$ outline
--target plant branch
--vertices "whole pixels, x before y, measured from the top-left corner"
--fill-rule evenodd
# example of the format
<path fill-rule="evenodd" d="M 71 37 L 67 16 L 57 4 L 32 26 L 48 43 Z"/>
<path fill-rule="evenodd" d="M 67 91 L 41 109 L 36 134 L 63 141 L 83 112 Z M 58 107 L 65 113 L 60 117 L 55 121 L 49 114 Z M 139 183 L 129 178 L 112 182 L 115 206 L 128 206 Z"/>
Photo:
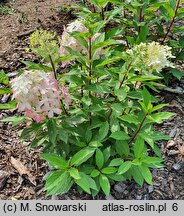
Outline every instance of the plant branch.
<path fill-rule="evenodd" d="M 49 53 L 49 57 L 52 68 L 54 75 L 54 76 L 57 81 L 57 75 L 54 63 L 50 54 Z"/>
<path fill-rule="evenodd" d="M 148 114 L 146 114 L 142 120 L 138 128 L 133 136 L 129 141 L 128 144 L 129 144 L 134 141 L 137 136 L 139 133 L 146 119 Z"/>
<path fill-rule="evenodd" d="M 53 72 L 54 74 L 55 79 L 57 80 L 57 75 L 53 60 L 52 59 L 51 55 L 49 53 L 50 64 L 51 62 Z M 61 100 L 61 107 L 64 113 L 68 116 L 69 116 L 69 114 L 65 108 L 64 104 L 61 98 L 60 102 Z"/>
<path fill-rule="evenodd" d="M 139 14 L 139 22 L 140 24 L 143 20 L 143 6 L 141 4 Z M 139 26 L 138 32 L 140 33 L 140 31 L 141 27 Z M 142 0 L 141 1 L 140 3 L 142 4 Z"/>
<path fill-rule="evenodd" d="M 180 0 L 178 0 L 177 3 L 175 10 L 175 13 L 173 19 L 171 21 L 166 33 L 162 41 L 161 42 L 162 45 L 165 41 L 165 40 L 170 32 L 173 25 L 175 21 L 176 16 L 179 8 L 180 2 Z"/>

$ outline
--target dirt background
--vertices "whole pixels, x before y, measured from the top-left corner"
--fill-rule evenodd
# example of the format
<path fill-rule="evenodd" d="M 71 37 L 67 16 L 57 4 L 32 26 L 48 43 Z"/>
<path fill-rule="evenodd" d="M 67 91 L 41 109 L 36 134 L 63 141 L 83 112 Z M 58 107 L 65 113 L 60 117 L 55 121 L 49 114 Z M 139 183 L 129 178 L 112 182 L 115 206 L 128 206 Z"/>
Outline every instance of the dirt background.
<path fill-rule="evenodd" d="M 152 171 L 153 179 L 153 185 L 150 186 L 145 183 L 142 187 L 138 186 L 135 182 L 131 181 L 121 182 L 116 184 L 112 184 L 111 195 L 107 197 L 100 193 L 95 199 L 106 199 L 110 200 L 117 199 L 134 199 L 138 200 L 161 199 L 184 199 L 184 124 L 184 97 L 182 93 L 177 94 L 173 94 L 165 92 L 161 92 L 161 102 L 169 103 L 167 110 L 177 113 L 175 117 L 162 124 L 156 126 L 157 130 L 173 137 L 169 142 L 164 141 L 159 143 L 165 162 L 165 167 L 160 169 L 156 169 Z M 63 28 L 70 20 L 74 18 L 70 12 L 65 12 L 61 9 L 65 5 L 73 4 L 75 2 L 64 0 L 18 0 L 10 1 L 6 4 L 17 11 L 11 15 L 0 15 L 0 69 L 3 69 L 11 77 L 15 76 L 24 66 L 20 61 L 25 60 L 39 61 L 34 55 L 25 51 L 28 46 L 30 34 L 37 28 L 47 29 L 51 31 L 56 31 L 58 35 L 61 35 Z M 20 200 L 35 199 L 92 199 L 91 195 L 81 194 L 77 193 L 75 186 L 67 194 L 60 196 L 45 197 L 43 189 L 44 184 L 43 177 L 49 169 L 47 164 L 40 157 L 41 149 L 35 150 L 28 149 L 29 142 L 20 142 L 18 132 L 23 129 L 23 124 L 13 128 L 11 123 L 0 123 L 0 199 Z M 10 111 L 4 111 L 0 112 L 0 119 L 17 113 L 14 109 Z M 176 88 L 180 87 L 184 92 L 184 79 L 179 82 L 174 82 L 172 87 Z M 9 98 L 9 96 L 1 98 L 1 102 L 6 102 Z"/>

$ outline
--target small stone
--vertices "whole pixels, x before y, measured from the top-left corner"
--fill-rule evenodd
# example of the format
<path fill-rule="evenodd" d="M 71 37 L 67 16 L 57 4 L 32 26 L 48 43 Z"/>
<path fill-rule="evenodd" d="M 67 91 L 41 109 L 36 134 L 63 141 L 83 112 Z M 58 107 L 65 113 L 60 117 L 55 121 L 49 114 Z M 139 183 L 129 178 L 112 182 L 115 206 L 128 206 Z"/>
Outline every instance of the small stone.
<path fill-rule="evenodd" d="M 115 190 L 119 193 L 123 193 L 125 191 L 126 187 L 127 186 L 123 183 L 119 182 L 120 183 L 115 184 L 114 189 Z"/>
<path fill-rule="evenodd" d="M 180 163 L 176 163 L 173 165 L 173 169 L 176 170 L 180 170 L 181 168 L 181 164 Z"/>
<path fill-rule="evenodd" d="M 136 200 L 141 200 L 142 199 L 142 195 L 136 195 Z"/>
<path fill-rule="evenodd" d="M 115 200 L 115 198 L 110 194 L 104 198 L 107 200 Z"/>
<path fill-rule="evenodd" d="M 143 196 L 143 200 L 149 200 L 149 196 L 150 195 L 146 194 Z"/>
<path fill-rule="evenodd" d="M 152 193 L 154 189 L 154 186 L 153 185 L 149 185 L 148 188 L 148 193 Z"/>

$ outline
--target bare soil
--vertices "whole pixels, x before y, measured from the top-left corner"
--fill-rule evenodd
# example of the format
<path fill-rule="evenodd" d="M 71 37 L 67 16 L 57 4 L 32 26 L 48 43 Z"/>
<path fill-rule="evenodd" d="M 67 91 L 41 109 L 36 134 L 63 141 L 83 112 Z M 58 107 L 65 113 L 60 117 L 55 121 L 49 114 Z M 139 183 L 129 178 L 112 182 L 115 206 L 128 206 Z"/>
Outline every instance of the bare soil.
<path fill-rule="evenodd" d="M 162 97 L 161 102 L 169 103 L 167 110 L 177 113 L 175 117 L 161 124 L 156 126 L 156 129 L 172 137 L 170 141 L 163 141 L 158 144 L 161 149 L 163 157 L 165 161 L 165 167 L 160 169 L 156 169 L 152 171 L 153 181 L 152 187 L 145 183 L 142 188 L 132 181 L 123 182 L 116 184 L 112 184 L 110 197 L 106 197 L 101 193 L 94 199 L 143 199 L 147 200 L 152 199 L 184 199 L 184 110 L 184 96 L 181 94 L 174 94 L 161 92 Z M 0 199 L 7 200 L 54 199 L 93 199 L 90 195 L 77 193 L 75 186 L 66 195 L 58 196 L 46 197 L 43 189 L 44 185 L 43 176 L 48 172 L 49 168 L 46 162 L 40 159 L 40 154 L 42 149 L 32 149 L 28 148 L 29 142 L 21 142 L 18 135 L 25 125 L 20 125 L 13 128 L 11 123 L 0 123 Z M 12 75 L 24 67 L 20 60 L 39 61 L 34 55 L 25 51 L 29 43 L 29 36 L 35 29 L 40 28 L 47 29 L 51 31 L 56 31 L 58 35 L 61 35 L 64 26 L 73 18 L 71 13 L 67 12 L 58 12 L 62 6 L 73 3 L 66 0 L 19 0 L 11 1 L 11 0 L 6 3 L 17 11 L 12 15 L 0 15 L 0 68 L 5 70 L 5 72 Z M 0 112 L 0 119 L 16 114 L 15 110 L 5 111 Z M 184 84 L 184 79 L 180 83 L 176 82 L 174 87 L 179 87 L 183 88 Z M 3 102 L 9 99 L 9 97 L 1 98 Z"/>

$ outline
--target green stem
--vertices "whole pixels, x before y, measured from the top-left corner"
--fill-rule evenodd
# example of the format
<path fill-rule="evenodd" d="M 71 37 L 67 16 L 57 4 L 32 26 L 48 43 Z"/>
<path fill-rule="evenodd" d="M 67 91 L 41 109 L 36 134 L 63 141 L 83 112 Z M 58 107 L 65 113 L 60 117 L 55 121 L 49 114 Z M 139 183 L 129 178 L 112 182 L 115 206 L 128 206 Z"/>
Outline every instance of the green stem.
<path fill-rule="evenodd" d="M 166 33 L 162 41 L 161 42 L 162 45 L 165 41 L 165 40 L 170 32 L 175 21 L 175 17 L 176 18 L 180 3 L 180 0 L 178 0 L 177 3 L 175 10 L 175 13 L 173 19 L 171 21 Z"/>
<path fill-rule="evenodd" d="M 143 20 L 143 7 L 141 4 L 139 11 L 139 22 L 140 24 Z M 138 33 L 140 33 L 140 31 L 141 27 L 139 25 Z M 142 0 L 139 2 L 142 4 Z"/>
<path fill-rule="evenodd" d="M 89 39 L 89 44 L 88 51 L 89 65 L 89 85 L 91 85 L 92 73 L 92 40 L 90 36 Z M 89 96 L 91 99 L 92 94 L 91 96 L 91 91 L 89 91 Z M 91 123 L 91 112 L 89 113 L 90 121 Z"/>
<path fill-rule="evenodd" d="M 147 117 L 148 113 L 147 113 L 142 120 L 138 128 L 133 136 L 129 141 L 128 144 L 129 144 L 134 141 L 137 136 L 139 133 Z"/>
<path fill-rule="evenodd" d="M 54 63 L 50 54 L 49 53 L 50 64 L 51 62 L 53 72 L 54 74 L 55 79 L 57 80 L 57 75 Z M 60 102 L 61 100 L 61 108 L 66 115 L 69 116 L 69 114 L 65 108 L 64 104 L 61 98 Z"/>
<path fill-rule="evenodd" d="M 54 63 L 50 54 L 49 53 L 49 57 L 52 68 L 54 75 L 54 76 L 57 81 L 57 75 Z"/>

